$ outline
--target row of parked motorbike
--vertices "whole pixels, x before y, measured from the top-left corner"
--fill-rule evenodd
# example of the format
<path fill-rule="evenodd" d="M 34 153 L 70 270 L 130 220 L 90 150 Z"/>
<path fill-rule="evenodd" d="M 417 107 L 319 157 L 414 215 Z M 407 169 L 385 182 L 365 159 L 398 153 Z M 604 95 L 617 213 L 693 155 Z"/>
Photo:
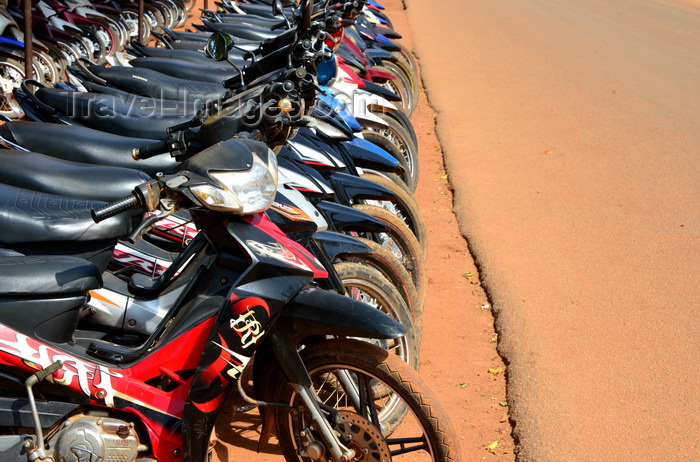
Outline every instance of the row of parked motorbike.
<path fill-rule="evenodd" d="M 233 392 L 249 403 L 236 412 L 258 409 L 262 419 L 259 449 L 275 434 L 285 460 L 351 461 L 378 460 L 457 461 L 458 446 L 446 413 L 417 375 L 421 338 L 420 319 L 426 299 L 426 231 L 413 195 L 419 176 L 417 140 L 409 119 L 419 96 L 416 64 L 381 5 L 372 0 L 217 2 L 215 10 L 203 10 L 192 30 L 181 31 L 189 6 L 176 0 L 146 3 L 149 41 L 135 39 L 133 23 L 121 16 L 135 4 L 79 3 L 39 0 L 33 40 L 41 40 L 40 54 L 62 46 L 41 34 L 57 15 L 64 20 L 76 15 L 93 20 L 86 10 L 106 15 L 93 36 L 113 35 L 105 54 L 60 55 L 54 79 L 37 69 L 36 78 L 3 82 L 8 111 L 0 131 L 0 335 L 0 448 L 4 460 L 119 461 L 212 460 L 216 449 L 214 423 Z M 10 19 L 22 5 L 7 5 Z M 91 40 L 82 22 L 80 38 Z"/>

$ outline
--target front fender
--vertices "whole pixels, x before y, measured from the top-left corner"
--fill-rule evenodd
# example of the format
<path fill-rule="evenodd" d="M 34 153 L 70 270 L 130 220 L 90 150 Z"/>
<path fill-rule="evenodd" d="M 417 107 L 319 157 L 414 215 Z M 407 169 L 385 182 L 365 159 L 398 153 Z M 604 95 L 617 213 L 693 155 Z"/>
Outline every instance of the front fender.
<path fill-rule="evenodd" d="M 342 199 L 341 203 L 348 204 L 350 201 L 362 199 L 398 201 L 396 195 L 384 187 L 370 180 L 340 172 L 334 172 L 329 179 L 332 187 L 338 196 Z"/>
<path fill-rule="evenodd" d="M 362 232 L 387 232 L 388 228 L 385 224 L 367 213 L 349 206 L 327 201 L 320 201 L 316 206 L 327 219 L 335 230 L 343 232 L 349 231 Z"/>
<path fill-rule="evenodd" d="M 281 314 L 277 326 L 292 326 L 298 340 L 316 336 L 343 336 L 376 339 L 394 339 L 405 335 L 406 330 L 400 323 L 377 309 L 367 304 L 333 292 L 315 289 L 309 289 L 301 292 L 288 304 L 288 308 Z"/>
<path fill-rule="evenodd" d="M 400 174 L 404 172 L 403 168 L 395 157 L 383 150 L 373 149 L 369 148 L 366 143 L 359 142 L 356 144 L 352 142 L 348 142 L 343 144 L 348 153 L 351 157 L 356 167 L 365 168 L 386 172 Z"/>
<path fill-rule="evenodd" d="M 365 244 L 352 236 L 335 232 L 323 231 L 314 233 L 313 238 L 317 244 L 332 262 L 338 255 L 355 255 L 370 254 L 374 252 Z"/>

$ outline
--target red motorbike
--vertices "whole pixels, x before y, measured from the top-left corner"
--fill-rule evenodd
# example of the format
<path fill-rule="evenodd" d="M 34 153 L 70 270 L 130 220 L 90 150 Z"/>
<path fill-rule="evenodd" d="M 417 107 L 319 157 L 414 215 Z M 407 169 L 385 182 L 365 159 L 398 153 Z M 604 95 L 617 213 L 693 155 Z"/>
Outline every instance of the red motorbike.
<path fill-rule="evenodd" d="M 231 140 L 208 148 L 183 162 L 177 172 L 140 185 L 130 196 L 111 204 L 71 199 L 0 185 L 0 228 L 13 248 L 35 248 L 34 255 L 0 257 L 0 449 L 3 461 L 205 461 L 211 459 L 214 423 L 229 394 L 236 388 L 252 407 L 258 407 L 264 420 L 259 444 L 265 444 L 273 429 L 287 461 L 312 460 L 342 462 L 400 460 L 457 461 L 457 443 L 444 412 L 406 363 L 370 341 L 400 337 L 405 331 L 399 323 L 369 305 L 313 286 L 314 278 L 324 277 L 324 270 L 304 248 L 291 241 L 261 214 L 274 198 L 274 156 L 264 144 L 247 140 Z M 154 222 L 183 206 L 193 215 L 199 231 L 185 251 L 187 263 L 179 272 L 173 267 L 157 277 L 135 274 L 128 285 L 134 294 L 179 294 L 176 302 L 147 341 L 133 344 L 104 337 L 100 331 L 78 326 L 88 291 L 101 286 L 100 270 L 92 263 L 75 255 L 111 253 L 116 239 L 130 229 L 134 240 L 150 229 Z M 261 194 L 250 195 L 240 183 L 245 178 L 261 189 Z M 253 393 L 246 392 L 240 380 L 249 367 Z M 50 249 L 54 256 L 41 255 L 41 249 Z"/>

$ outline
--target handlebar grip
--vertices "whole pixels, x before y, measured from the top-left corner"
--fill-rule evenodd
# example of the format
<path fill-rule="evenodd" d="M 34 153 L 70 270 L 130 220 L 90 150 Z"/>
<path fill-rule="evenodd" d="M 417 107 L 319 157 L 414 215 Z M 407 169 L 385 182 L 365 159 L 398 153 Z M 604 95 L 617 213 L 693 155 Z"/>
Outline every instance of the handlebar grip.
<path fill-rule="evenodd" d="M 140 203 L 139 199 L 134 194 L 106 205 L 98 209 L 93 209 L 90 211 L 93 219 L 96 223 L 121 213 L 127 210 L 133 209 L 138 207 Z"/>
<path fill-rule="evenodd" d="M 37 379 L 37 383 L 43 380 L 50 375 L 57 371 L 61 369 L 63 363 L 60 361 L 55 361 L 55 362 L 44 368 L 34 374 Z"/>
<path fill-rule="evenodd" d="M 172 126 L 167 129 L 167 133 L 170 134 L 177 131 L 181 131 L 199 124 L 197 118 L 194 118 L 190 120 L 173 126 Z"/>
<path fill-rule="evenodd" d="M 143 160 L 154 156 L 160 154 L 168 152 L 168 146 L 167 141 L 158 141 L 132 150 L 132 157 L 136 160 Z"/>

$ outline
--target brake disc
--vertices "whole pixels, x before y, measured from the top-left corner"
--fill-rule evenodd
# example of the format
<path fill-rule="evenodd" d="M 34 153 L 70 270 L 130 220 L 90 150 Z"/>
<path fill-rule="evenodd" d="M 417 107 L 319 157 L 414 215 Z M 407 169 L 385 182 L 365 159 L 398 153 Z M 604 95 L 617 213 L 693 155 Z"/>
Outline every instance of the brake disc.
<path fill-rule="evenodd" d="M 342 422 L 338 423 L 335 428 L 340 434 L 340 438 L 344 445 L 355 452 L 355 457 L 351 460 L 356 461 L 372 461 L 391 462 L 391 455 L 388 446 L 380 430 L 375 427 L 371 422 L 360 415 L 346 410 L 338 410 L 337 414 L 342 418 Z"/>

